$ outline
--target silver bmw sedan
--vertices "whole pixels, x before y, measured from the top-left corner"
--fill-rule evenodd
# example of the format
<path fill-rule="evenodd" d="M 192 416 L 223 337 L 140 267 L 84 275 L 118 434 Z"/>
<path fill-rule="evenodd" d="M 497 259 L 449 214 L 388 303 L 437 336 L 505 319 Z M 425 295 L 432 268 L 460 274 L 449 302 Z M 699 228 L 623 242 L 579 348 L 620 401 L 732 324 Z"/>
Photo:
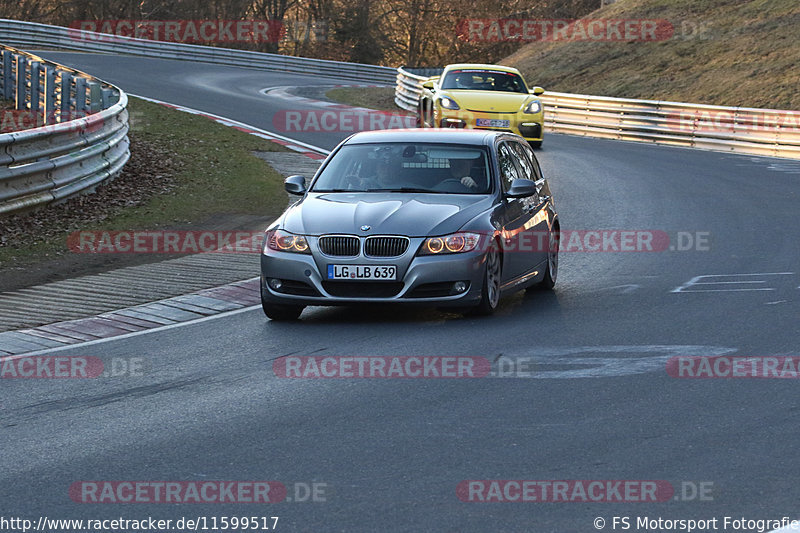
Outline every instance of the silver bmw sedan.
<path fill-rule="evenodd" d="M 266 230 L 261 261 L 261 296 L 264 313 L 273 320 L 297 320 L 305 306 L 356 305 L 368 303 L 400 303 L 459 308 L 467 313 L 490 314 L 497 308 L 501 296 L 520 289 L 554 288 L 558 267 L 559 222 L 552 195 L 534 153 L 523 138 L 513 134 L 472 130 L 389 130 L 357 133 L 344 141 L 328 156 L 307 187 L 304 176 L 291 176 L 285 180 L 286 191 L 302 197 Z"/>

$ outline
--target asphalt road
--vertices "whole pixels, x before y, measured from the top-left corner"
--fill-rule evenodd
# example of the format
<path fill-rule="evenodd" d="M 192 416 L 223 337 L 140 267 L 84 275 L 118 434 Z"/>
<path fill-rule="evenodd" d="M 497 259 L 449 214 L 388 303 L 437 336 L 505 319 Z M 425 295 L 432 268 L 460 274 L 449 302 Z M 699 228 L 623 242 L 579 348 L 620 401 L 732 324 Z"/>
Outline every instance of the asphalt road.
<path fill-rule="evenodd" d="M 466 318 L 433 310 L 308 308 L 298 323 L 272 323 L 257 309 L 58 352 L 142 364 L 141 375 L 83 380 L 3 380 L 0 404 L 0 498 L 4 516 L 64 518 L 279 516 L 277 531 L 478 531 L 591 532 L 598 516 L 613 530 L 613 517 L 630 516 L 634 532 L 636 518 L 705 519 L 731 517 L 770 519 L 798 515 L 800 401 L 795 379 L 675 379 L 664 370 L 670 356 L 797 356 L 800 309 L 800 231 L 797 224 L 800 163 L 550 134 L 538 155 L 555 195 L 564 230 L 654 230 L 668 233 L 677 248 L 700 236 L 701 247 L 653 252 L 563 252 L 556 293 L 512 296 L 492 318 Z M 337 82 L 182 62 L 46 52 L 52 58 L 109 80 L 127 91 L 219 114 L 270 130 L 274 113 L 296 104 L 258 94 L 263 87 Z M 273 372 L 273 360 L 285 356 L 479 356 L 501 363 L 531 357 L 528 377 L 464 379 L 280 379 Z M 73 503 L 68 488 L 80 480 L 131 481 L 273 480 L 285 484 L 293 501 L 267 504 L 147 504 Z M 676 497 L 663 502 L 462 502 L 455 491 L 463 480 L 665 480 L 675 488 Z M 328 149 L 345 135 L 308 133 L 299 139 Z M 296 500 L 312 482 L 324 493 L 316 502 Z M 703 498 L 689 498 L 702 481 L 709 490 Z"/>

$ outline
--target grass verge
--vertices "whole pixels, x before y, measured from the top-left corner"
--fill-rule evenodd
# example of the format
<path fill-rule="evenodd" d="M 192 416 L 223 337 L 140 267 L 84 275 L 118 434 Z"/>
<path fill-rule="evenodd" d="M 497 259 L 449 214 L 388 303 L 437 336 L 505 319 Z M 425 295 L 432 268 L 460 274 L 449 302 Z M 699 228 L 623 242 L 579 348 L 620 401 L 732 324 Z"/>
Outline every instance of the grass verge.
<path fill-rule="evenodd" d="M 6 281 L 0 285 L 0 290 L 26 285 L 25 278 L 36 272 L 36 282 L 60 278 L 65 271 L 72 276 L 104 269 L 166 259 L 164 255 L 116 254 L 113 259 L 69 252 L 66 245 L 69 234 L 75 231 L 183 229 L 248 230 L 260 229 L 282 212 L 286 205 L 286 194 L 282 187 L 283 178 L 264 161 L 253 155 L 253 151 L 286 151 L 281 146 L 197 116 L 170 109 L 131 97 L 129 105 L 131 116 L 131 159 L 118 178 L 99 187 L 96 193 L 77 197 L 61 204 L 26 213 L 0 217 L 0 265 Z"/>
<path fill-rule="evenodd" d="M 337 102 L 347 105 L 385 111 L 392 111 L 396 112 L 403 111 L 394 103 L 395 91 L 395 87 L 370 87 L 362 88 L 354 87 L 350 88 L 346 87 L 344 88 L 335 88 L 326 92 L 326 97 Z"/>

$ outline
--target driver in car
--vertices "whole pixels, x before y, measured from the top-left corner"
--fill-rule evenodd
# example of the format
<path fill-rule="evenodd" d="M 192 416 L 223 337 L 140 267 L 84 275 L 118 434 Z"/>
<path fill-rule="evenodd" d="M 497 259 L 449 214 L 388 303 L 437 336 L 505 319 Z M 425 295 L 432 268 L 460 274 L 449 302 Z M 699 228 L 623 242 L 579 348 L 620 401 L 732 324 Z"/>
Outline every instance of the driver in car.
<path fill-rule="evenodd" d="M 462 159 L 449 159 L 449 165 L 452 178 L 460 181 L 462 185 L 473 191 L 480 189 L 481 187 L 470 174 L 472 166 L 472 160 L 468 159 Z"/>

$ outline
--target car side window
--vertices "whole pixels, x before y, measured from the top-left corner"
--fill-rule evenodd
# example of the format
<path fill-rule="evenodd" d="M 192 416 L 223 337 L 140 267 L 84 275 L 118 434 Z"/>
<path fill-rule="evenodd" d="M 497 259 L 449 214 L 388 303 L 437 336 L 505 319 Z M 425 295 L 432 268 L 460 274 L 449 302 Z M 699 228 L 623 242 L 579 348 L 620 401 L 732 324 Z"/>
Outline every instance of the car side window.
<path fill-rule="evenodd" d="M 510 143 L 516 155 L 516 159 L 520 169 L 522 178 L 535 181 L 536 178 L 532 162 L 530 157 L 526 152 L 524 146 L 518 142 Z"/>
<path fill-rule="evenodd" d="M 530 156 L 532 163 L 532 167 L 534 171 L 536 181 L 543 179 L 543 177 L 540 166 L 537 159 L 530 146 L 524 146 L 526 153 Z"/>
<path fill-rule="evenodd" d="M 508 191 L 511 187 L 511 184 L 514 180 L 519 178 L 519 171 L 514 161 L 517 157 L 512 149 L 509 147 L 507 142 L 501 142 L 498 148 L 498 161 L 502 186 L 504 191 Z"/>

